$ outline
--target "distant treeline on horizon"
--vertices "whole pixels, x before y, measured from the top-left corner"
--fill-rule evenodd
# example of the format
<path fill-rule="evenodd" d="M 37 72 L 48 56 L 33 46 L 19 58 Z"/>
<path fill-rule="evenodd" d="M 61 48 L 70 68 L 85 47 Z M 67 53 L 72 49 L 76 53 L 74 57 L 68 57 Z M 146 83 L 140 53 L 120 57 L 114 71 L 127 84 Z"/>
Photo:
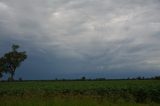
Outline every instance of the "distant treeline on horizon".
<path fill-rule="evenodd" d="M 24 80 L 21 78 L 20 78 L 16 80 L 13 81 L 104 81 L 107 80 L 105 81 L 110 80 L 160 80 L 160 76 L 150 77 L 151 78 L 142 77 L 138 76 L 140 77 L 134 77 L 132 78 L 128 77 L 128 78 L 114 79 L 100 78 L 95 78 L 93 79 L 87 78 L 84 76 L 78 79 L 68 79 L 60 78 L 62 79 L 55 78 L 57 79 L 43 80 L 39 79 L 41 80 Z M 9 81 L 11 80 L 1 80 L 1 82 L 4 82 Z"/>

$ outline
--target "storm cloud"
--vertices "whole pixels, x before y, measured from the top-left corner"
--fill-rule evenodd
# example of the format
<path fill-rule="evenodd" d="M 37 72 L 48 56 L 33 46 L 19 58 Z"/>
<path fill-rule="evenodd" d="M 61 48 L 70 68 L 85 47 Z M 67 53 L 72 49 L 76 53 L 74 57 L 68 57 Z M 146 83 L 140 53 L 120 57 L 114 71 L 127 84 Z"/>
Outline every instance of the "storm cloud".
<path fill-rule="evenodd" d="M 133 73 L 145 73 L 140 75 L 146 76 L 151 75 L 160 74 L 160 35 L 160 16 L 159 12 L 160 8 L 160 0 L 0 0 L 0 45 L 1 55 L 9 49 L 8 47 L 13 43 L 18 43 L 28 52 L 29 58 L 26 63 L 24 63 L 21 69 L 24 71 L 19 71 L 19 75 L 24 76 L 23 72 L 29 75 L 25 78 L 31 78 L 38 72 L 37 78 L 50 78 L 67 76 L 80 76 L 85 75 L 97 77 L 108 77 L 108 75 L 112 75 L 114 77 L 127 77 L 133 75 Z M 31 70 L 27 72 L 24 70 Z M 123 72 L 123 75 L 119 74 Z"/>

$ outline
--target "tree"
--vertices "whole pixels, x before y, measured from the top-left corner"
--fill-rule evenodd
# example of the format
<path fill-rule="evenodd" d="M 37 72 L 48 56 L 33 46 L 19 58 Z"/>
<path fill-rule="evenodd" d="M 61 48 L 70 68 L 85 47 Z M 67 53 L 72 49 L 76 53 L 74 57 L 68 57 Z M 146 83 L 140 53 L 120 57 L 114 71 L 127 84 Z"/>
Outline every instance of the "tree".
<path fill-rule="evenodd" d="M 4 57 L 3 57 L 1 58 L 0 59 L 0 80 L 3 76 L 3 73 L 6 72 L 7 68 L 6 70 L 5 62 L 6 64 Z"/>
<path fill-rule="evenodd" d="M 12 47 L 12 51 L 5 54 L 4 55 L 1 59 L 0 57 L 0 72 L 2 72 L 9 73 L 10 75 L 9 80 L 13 80 L 13 77 L 15 73 L 15 70 L 18 69 L 16 68 L 20 66 L 21 62 L 25 60 L 27 57 L 26 53 L 25 51 L 21 52 L 18 52 L 17 50 L 19 47 L 19 45 L 17 45 L 13 44 Z"/>
<path fill-rule="evenodd" d="M 86 80 L 86 77 L 84 76 L 80 79 L 82 80 Z"/>
<path fill-rule="evenodd" d="M 0 71 L 0 80 L 1 82 L 1 78 L 3 77 L 3 75 Z"/>

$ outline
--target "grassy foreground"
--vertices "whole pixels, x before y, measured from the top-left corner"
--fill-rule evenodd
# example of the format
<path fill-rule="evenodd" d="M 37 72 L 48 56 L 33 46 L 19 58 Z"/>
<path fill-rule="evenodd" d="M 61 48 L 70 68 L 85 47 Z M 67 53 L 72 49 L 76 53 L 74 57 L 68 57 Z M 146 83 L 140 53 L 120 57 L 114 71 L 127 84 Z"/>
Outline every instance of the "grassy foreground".
<path fill-rule="evenodd" d="M 133 101 L 125 101 L 121 99 L 120 99 L 116 101 L 111 101 L 106 99 L 108 98 L 103 98 L 103 99 L 95 97 L 87 96 L 75 96 L 67 95 L 69 96 L 64 96 L 48 97 L 37 97 L 39 96 L 31 97 L 14 97 L 16 96 L 8 97 L 4 97 L 0 99 L 0 106 L 159 106 L 159 104 L 157 103 L 151 103 L 153 102 L 147 103 L 137 103 Z"/>
<path fill-rule="evenodd" d="M 39 81 L 17 82 L 0 82 L 0 106 L 54 106 L 159 106 L 160 104 L 160 81 L 158 80 L 117 80 L 113 81 Z"/>

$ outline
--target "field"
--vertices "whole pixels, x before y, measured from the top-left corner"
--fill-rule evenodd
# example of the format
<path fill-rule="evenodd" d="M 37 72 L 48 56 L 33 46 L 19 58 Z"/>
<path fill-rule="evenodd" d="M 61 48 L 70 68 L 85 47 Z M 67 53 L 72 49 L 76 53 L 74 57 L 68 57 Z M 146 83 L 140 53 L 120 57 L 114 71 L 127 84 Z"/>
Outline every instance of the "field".
<path fill-rule="evenodd" d="M 54 106 L 159 106 L 160 104 L 160 80 L 109 80 L 107 81 L 36 81 L 14 82 L 0 82 L 0 106 Z"/>

